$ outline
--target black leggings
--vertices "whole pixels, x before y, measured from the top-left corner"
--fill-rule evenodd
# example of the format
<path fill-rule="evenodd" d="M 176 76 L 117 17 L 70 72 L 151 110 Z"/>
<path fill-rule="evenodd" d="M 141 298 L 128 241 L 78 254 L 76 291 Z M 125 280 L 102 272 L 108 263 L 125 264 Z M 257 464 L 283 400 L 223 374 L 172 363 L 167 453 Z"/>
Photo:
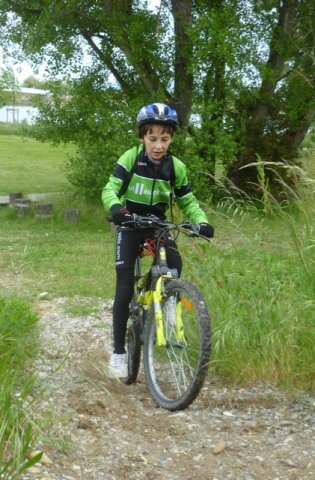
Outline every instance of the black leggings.
<path fill-rule="evenodd" d="M 144 239 L 153 237 L 153 232 L 151 228 L 147 230 L 133 231 L 124 231 L 118 230 L 116 241 L 116 289 L 113 310 L 113 325 L 114 347 L 114 352 L 120 354 L 125 352 L 125 344 L 126 330 L 129 312 L 129 304 L 133 295 L 134 289 L 134 265 Z M 179 277 L 182 270 L 182 260 L 175 242 L 171 236 L 165 242 L 167 261 L 169 268 L 177 268 Z"/>

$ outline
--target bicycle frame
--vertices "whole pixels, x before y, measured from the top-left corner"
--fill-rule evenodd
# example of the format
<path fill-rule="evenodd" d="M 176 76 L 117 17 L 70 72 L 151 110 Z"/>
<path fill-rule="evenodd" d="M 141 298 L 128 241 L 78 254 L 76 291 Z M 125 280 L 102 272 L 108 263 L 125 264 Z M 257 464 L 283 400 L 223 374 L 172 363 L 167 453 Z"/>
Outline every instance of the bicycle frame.
<path fill-rule="evenodd" d="M 152 278 L 150 289 L 146 291 L 141 274 L 141 257 L 137 257 L 136 270 L 136 275 L 139 280 L 138 285 L 139 291 L 137 299 L 137 303 L 143 306 L 144 310 L 148 311 L 153 303 L 154 307 L 154 313 L 156 325 L 157 345 L 160 346 L 167 346 L 164 329 L 164 319 L 161 305 L 164 297 L 164 281 L 177 278 L 177 271 L 174 269 L 168 269 L 166 261 L 166 252 L 165 247 L 160 245 L 156 253 L 157 262 L 151 266 Z M 175 325 L 178 342 L 186 342 L 184 332 L 183 324 L 181 318 L 181 303 L 177 301 L 176 306 Z M 166 273 L 161 273 L 163 271 Z"/>

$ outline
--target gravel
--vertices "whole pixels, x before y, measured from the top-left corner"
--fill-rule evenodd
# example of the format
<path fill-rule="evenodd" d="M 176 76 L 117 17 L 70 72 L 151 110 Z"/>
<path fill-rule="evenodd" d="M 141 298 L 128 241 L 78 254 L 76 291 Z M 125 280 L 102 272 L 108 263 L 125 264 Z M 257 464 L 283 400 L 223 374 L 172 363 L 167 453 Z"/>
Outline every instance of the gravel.
<path fill-rule="evenodd" d="M 67 298 L 48 300 L 41 298 L 35 306 L 40 316 L 41 352 L 33 369 L 38 377 L 38 396 L 36 400 L 37 424 L 41 425 L 42 433 L 34 451 L 45 451 L 43 459 L 20 478 L 27 480 L 93 480 L 114 479 L 221 480 L 315 480 L 315 400 L 304 392 L 286 392 L 267 384 L 253 384 L 240 387 L 226 384 L 221 379 L 209 377 L 198 399 L 187 410 L 172 413 L 155 406 L 148 392 L 142 370 L 136 384 L 128 386 L 106 377 L 106 365 L 111 347 L 111 304 L 100 301 L 98 312 L 92 315 L 72 317 L 66 313 Z M 78 303 L 84 303 L 86 299 L 77 299 Z"/>

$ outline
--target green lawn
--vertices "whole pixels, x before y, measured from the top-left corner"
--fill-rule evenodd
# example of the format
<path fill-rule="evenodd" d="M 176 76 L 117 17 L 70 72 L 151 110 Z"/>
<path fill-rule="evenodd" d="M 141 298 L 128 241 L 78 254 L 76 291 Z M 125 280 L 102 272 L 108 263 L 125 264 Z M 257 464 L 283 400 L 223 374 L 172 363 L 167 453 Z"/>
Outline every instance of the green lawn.
<path fill-rule="evenodd" d="M 7 195 L 13 192 L 22 192 L 23 194 L 36 193 L 63 192 L 69 190 L 69 184 L 65 178 L 64 168 L 68 155 L 74 152 L 73 146 L 53 146 L 49 144 L 41 143 L 33 139 L 10 134 L 0 134 L 0 195 Z"/>

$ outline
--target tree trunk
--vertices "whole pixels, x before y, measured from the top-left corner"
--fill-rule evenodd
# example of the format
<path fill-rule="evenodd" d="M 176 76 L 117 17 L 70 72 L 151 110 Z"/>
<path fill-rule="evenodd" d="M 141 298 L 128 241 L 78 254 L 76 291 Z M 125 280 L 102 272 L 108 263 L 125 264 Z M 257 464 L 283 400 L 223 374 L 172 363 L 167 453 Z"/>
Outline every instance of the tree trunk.
<path fill-rule="evenodd" d="M 248 107 L 248 114 L 243 135 L 243 139 L 240 151 L 237 156 L 237 161 L 230 166 L 227 172 L 227 178 L 235 187 L 250 192 L 257 191 L 258 175 L 257 168 L 254 166 L 247 167 L 247 165 L 252 164 L 260 160 L 272 161 L 276 150 L 275 144 L 282 137 L 275 132 L 265 133 L 269 130 L 268 122 L 272 123 L 272 120 L 280 113 L 275 111 L 274 95 L 279 81 L 283 79 L 283 75 L 285 63 L 290 56 L 289 46 L 293 31 L 298 5 L 298 0 L 284 0 L 279 2 L 278 21 L 274 28 L 270 45 L 270 52 L 256 102 Z M 276 159 L 282 161 L 283 156 Z M 266 172 L 267 177 L 271 173 Z"/>
<path fill-rule="evenodd" d="M 172 12 L 174 19 L 175 43 L 175 82 L 174 97 L 172 103 L 178 114 L 180 127 L 186 130 L 188 123 L 192 105 L 193 83 L 193 70 L 192 66 L 193 52 L 193 46 L 189 35 L 189 31 L 192 26 L 192 0 L 172 0 Z"/>

